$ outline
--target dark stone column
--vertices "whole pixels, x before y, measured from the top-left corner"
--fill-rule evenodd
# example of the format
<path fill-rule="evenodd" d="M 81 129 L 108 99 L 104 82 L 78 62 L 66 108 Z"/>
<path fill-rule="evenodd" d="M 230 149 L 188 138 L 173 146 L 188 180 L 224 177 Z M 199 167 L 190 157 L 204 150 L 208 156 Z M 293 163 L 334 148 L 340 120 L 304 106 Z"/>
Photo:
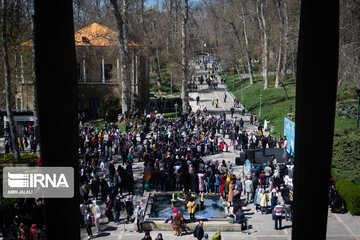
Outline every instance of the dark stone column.
<path fill-rule="evenodd" d="M 76 59 L 75 50 L 72 0 L 67 0 L 57 1 L 55 6 L 47 1 L 35 0 L 34 4 L 35 10 L 35 52 L 36 56 L 35 69 L 37 77 L 37 83 L 39 107 L 41 143 L 41 153 L 43 166 L 69 166 L 74 168 L 75 180 L 75 186 L 79 183 L 78 170 L 78 142 L 77 99 Z M 79 188 L 75 187 L 74 192 L 74 197 L 70 199 L 45 199 L 45 222 L 47 233 L 47 239 L 80 239 L 80 234 L 79 219 L 80 215 L 79 208 Z"/>
<path fill-rule="evenodd" d="M 301 5 L 301 11 L 297 66 L 296 105 L 295 169 L 294 174 L 294 215 L 292 233 L 292 239 L 326 239 L 328 204 L 329 178 L 331 165 L 337 82 L 339 39 L 339 1 L 318 1 L 302 0 Z"/>

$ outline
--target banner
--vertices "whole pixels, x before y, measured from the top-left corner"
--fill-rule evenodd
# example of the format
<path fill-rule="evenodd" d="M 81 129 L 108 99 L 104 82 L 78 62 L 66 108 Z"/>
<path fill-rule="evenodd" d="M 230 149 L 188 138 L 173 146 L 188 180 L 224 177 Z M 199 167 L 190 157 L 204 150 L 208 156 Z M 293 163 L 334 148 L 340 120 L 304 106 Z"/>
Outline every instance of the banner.
<path fill-rule="evenodd" d="M 294 153 L 295 149 L 294 150 L 295 144 L 295 123 L 288 119 L 289 118 L 284 118 L 284 136 L 286 136 L 288 141 L 287 152 L 293 157 L 294 157 Z"/>

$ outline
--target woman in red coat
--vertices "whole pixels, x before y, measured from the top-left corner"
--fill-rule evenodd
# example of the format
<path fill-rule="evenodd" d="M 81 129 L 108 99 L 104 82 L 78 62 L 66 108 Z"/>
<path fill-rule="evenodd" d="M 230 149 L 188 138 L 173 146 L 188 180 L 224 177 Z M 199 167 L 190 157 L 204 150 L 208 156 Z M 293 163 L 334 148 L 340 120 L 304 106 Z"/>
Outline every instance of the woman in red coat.
<path fill-rule="evenodd" d="M 226 182 L 226 175 L 222 175 L 221 178 L 220 187 L 220 191 L 219 191 L 221 195 L 224 195 L 224 186 Z"/>

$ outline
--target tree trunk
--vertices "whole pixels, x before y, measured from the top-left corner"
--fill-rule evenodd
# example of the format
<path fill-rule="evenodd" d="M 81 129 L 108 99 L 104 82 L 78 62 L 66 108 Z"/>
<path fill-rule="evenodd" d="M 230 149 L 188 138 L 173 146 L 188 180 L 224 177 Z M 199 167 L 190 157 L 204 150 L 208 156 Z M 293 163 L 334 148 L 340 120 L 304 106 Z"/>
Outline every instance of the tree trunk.
<path fill-rule="evenodd" d="M 279 88 L 279 84 L 281 80 L 281 63 L 282 51 L 282 47 L 281 38 L 279 44 L 279 49 L 277 61 L 276 74 L 275 84 L 275 88 Z"/>
<path fill-rule="evenodd" d="M 262 72 L 264 83 L 264 89 L 265 89 L 269 88 L 268 73 L 268 41 L 267 36 L 266 21 L 264 15 L 264 11 L 263 0 L 257 0 L 257 15 L 259 23 L 260 30 L 262 31 L 262 40 L 263 44 L 262 51 Z"/>
<path fill-rule="evenodd" d="M 123 4 L 122 8 L 123 28 L 123 75 L 124 77 L 123 86 L 125 105 L 125 109 L 121 109 L 124 114 L 127 112 L 129 117 L 131 115 L 130 110 L 131 100 L 130 95 L 131 97 L 131 83 L 130 79 L 131 63 L 129 46 L 128 25 L 128 12 L 129 0 L 122 0 L 122 4 Z"/>
<path fill-rule="evenodd" d="M 287 102 L 288 98 L 287 90 L 285 85 L 281 80 L 280 83 L 282 86 L 284 90 L 286 100 Z"/>
<path fill-rule="evenodd" d="M 284 29 L 284 25 L 281 10 L 280 0 L 274 0 L 277 12 L 277 13 L 279 19 L 280 25 L 279 44 L 278 57 L 277 62 L 276 73 L 275 88 L 279 88 L 279 83 L 281 80 L 281 68 L 282 50 L 282 40 Z"/>
<path fill-rule="evenodd" d="M 33 105 L 34 125 L 34 135 L 39 148 L 39 154 L 41 157 L 41 151 L 40 136 L 39 111 L 38 113 L 38 99 L 37 82 L 37 78 L 35 68 L 35 57 L 36 59 L 35 49 L 36 41 L 35 36 L 34 17 L 32 14 L 31 19 L 32 40 L 32 69 L 33 89 Z"/>
<path fill-rule="evenodd" d="M 8 57 L 7 40 L 6 31 L 7 33 L 6 26 L 6 0 L 1 0 L 2 6 L 2 47 L 3 53 L 4 69 L 5 81 L 6 103 L 6 109 L 8 120 L 10 132 L 11 141 L 13 150 L 13 154 L 14 164 L 20 159 L 20 155 L 17 136 L 16 126 L 12 110 L 12 101 L 11 84 L 10 67 Z"/>
<path fill-rule="evenodd" d="M 247 34 L 246 25 L 245 16 L 245 12 L 244 7 L 241 1 L 240 0 L 240 4 L 242 13 L 243 31 L 245 43 L 245 54 L 247 63 L 248 71 L 250 79 L 250 84 L 253 84 L 254 82 L 253 70 L 252 69 L 251 59 L 249 55 L 249 46 Z"/>
<path fill-rule="evenodd" d="M 183 112 L 188 112 L 188 91 L 187 87 L 188 83 L 188 68 L 187 47 L 187 31 L 188 11 L 188 0 L 184 0 L 184 12 L 182 24 L 182 76 L 182 87 L 181 91 L 182 107 Z"/>
<path fill-rule="evenodd" d="M 280 78 L 284 78 L 286 76 L 287 72 L 287 65 L 288 67 L 287 61 L 288 53 L 287 48 L 288 50 L 288 45 L 289 23 L 288 15 L 287 10 L 287 6 L 285 2 L 284 3 L 284 17 L 285 15 L 284 22 L 284 27 L 283 31 L 284 37 L 283 57 L 282 64 L 282 69 L 281 73 L 282 77 Z"/>
<path fill-rule="evenodd" d="M 127 16 L 127 9 L 123 9 L 128 7 L 127 0 L 122 0 L 121 9 L 120 13 L 119 8 L 117 0 L 110 0 L 114 16 L 115 16 L 117 28 L 117 37 L 118 41 L 119 51 L 121 70 L 121 75 L 122 97 L 122 114 L 125 115 L 130 109 L 130 75 L 128 49 L 127 29 L 125 29 L 127 24 L 125 20 Z M 125 17 L 124 15 L 125 12 Z"/>
<path fill-rule="evenodd" d="M 235 64 L 237 73 L 239 78 L 239 82 L 242 82 L 242 79 L 239 67 L 238 63 L 236 62 Z"/>
<path fill-rule="evenodd" d="M 162 81 L 161 72 L 160 59 L 158 45 L 157 32 L 157 28 L 156 21 L 153 21 L 153 30 L 155 37 L 155 52 L 156 56 L 155 59 L 156 65 L 157 81 L 157 85 L 160 86 L 161 86 Z"/>

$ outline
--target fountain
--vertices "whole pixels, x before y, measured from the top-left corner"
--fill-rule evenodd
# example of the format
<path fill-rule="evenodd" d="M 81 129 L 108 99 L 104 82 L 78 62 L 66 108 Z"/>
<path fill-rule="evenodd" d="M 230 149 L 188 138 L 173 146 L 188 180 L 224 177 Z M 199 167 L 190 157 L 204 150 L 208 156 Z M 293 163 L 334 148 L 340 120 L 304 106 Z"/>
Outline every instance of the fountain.
<path fill-rule="evenodd" d="M 189 222 L 190 216 L 185 203 L 188 197 L 192 197 L 196 199 L 195 201 L 197 206 L 195 214 L 196 221 L 202 220 L 206 221 L 204 228 L 205 231 L 241 231 L 241 226 L 238 224 L 230 224 L 226 216 L 226 210 L 224 206 L 225 203 L 219 194 L 213 194 L 203 193 L 199 195 L 194 193 L 185 193 L 184 191 L 177 193 L 149 193 L 147 205 L 145 210 L 146 214 L 146 218 L 143 225 L 144 230 L 149 231 L 157 230 L 158 231 L 172 231 L 170 220 L 173 215 L 173 208 L 175 208 L 183 214 L 183 218 L 187 220 L 185 225 L 188 232 L 193 231 L 198 222 Z"/>
<path fill-rule="evenodd" d="M 175 207 L 182 212 L 184 218 L 189 219 L 189 214 L 186 208 L 184 203 L 185 199 L 180 198 L 174 199 L 174 192 L 172 195 L 168 194 L 155 194 L 155 196 L 151 212 L 150 211 L 149 218 L 152 219 L 169 219 L 173 214 L 172 209 Z M 196 219 L 225 219 L 225 213 L 224 208 L 219 195 L 207 194 L 208 195 L 201 194 L 201 198 L 196 198 L 197 208 L 195 214 Z"/>

